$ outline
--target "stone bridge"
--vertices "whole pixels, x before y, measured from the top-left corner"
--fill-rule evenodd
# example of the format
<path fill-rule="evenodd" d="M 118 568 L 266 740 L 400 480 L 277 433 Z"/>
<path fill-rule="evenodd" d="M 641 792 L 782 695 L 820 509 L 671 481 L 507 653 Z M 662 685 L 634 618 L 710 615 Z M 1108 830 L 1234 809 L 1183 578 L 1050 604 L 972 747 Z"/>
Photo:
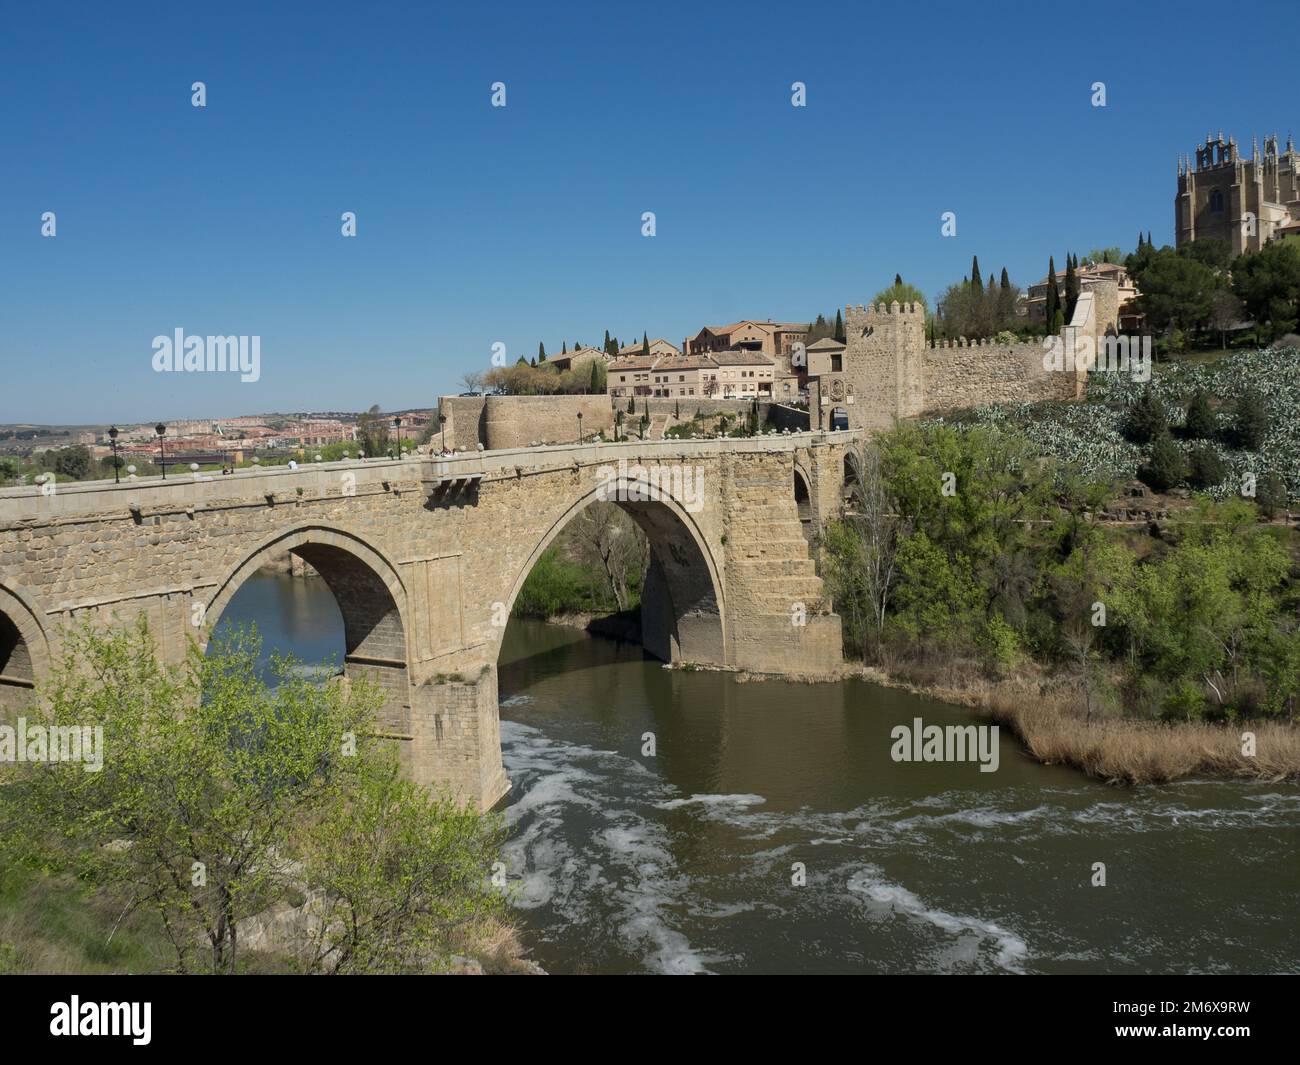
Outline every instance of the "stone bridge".
<path fill-rule="evenodd" d="M 497 659 L 510 610 L 533 564 L 569 520 L 596 498 L 616 501 L 647 534 L 652 556 L 641 605 L 645 649 L 663 661 L 731 667 L 766 673 L 830 671 L 841 661 L 841 634 L 808 548 L 809 528 L 837 513 L 855 432 L 815 432 L 741 439 L 607 443 L 482 452 L 443 459 L 429 456 L 242 470 L 233 475 L 58 484 L 49 495 L 36 486 L 0 490 L 0 706 L 25 702 L 56 660 L 68 624 L 121 625 L 145 614 L 164 660 L 180 660 L 191 638 L 202 647 L 242 583 L 272 558 L 290 550 L 316 568 L 338 601 L 345 628 L 345 676 L 374 678 L 388 694 L 379 728 L 398 742 L 404 768 L 418 782 L 447 784 L 464 799 L 489 808 L 508 791 L 499 742 Z"/>

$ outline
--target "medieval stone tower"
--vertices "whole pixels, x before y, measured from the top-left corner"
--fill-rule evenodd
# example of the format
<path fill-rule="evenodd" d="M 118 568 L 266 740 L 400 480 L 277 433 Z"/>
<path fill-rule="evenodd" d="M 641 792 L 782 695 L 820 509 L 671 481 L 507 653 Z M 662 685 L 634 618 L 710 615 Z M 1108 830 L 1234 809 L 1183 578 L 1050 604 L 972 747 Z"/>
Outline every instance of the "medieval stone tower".
<path fill-rule="evenodd" d="M 889 305 L 847 306 L 845 318 L 846 349 L 844 355 L 843 385 L 838 390 L 832 380 L 829 394 L 832 405 L 848 402 L 859 408 L 850 418 L 850 423 L 872 429 L 889 427 L 898 418 L 916 417 L 925 409 L 925 313 L 921 304 L 901 304 L 896 301 Z"/>
<path fill-rule="evenodd" d="M 1227 240 L 1234 254 L 1258 250 L 1285 229 L 1293 233 L 1300 227 L 1300 156 L 1289 137 L 1284 151 L 1280 151 L 1277 136 L 1265 139 L 1262 155 L 1258 141 L 1253 142 L 1251 159 L 1242 158 L 1235 139 L 1224 140 L 1221 132 L 1215 141 L 1208 136 L 1195 152 L 1195 166 L 1190 157 L 1180 157 L 1177 168 L 1178 182 L 1175 200 L 1175 243 L 1180 246 L 1196 239 L 1211 238 Z"/>

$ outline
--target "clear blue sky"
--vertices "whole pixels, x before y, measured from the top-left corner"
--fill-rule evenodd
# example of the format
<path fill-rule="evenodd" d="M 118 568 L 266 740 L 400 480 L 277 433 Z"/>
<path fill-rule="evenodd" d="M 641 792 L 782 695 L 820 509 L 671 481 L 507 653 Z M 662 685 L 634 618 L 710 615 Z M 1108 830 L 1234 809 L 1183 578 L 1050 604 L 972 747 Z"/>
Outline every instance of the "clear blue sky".
<path fill-rule="evenodd" d="M 753 316 L 802 321 L 869 298 L 899 273 L 931 295 L 967 272 L 973 252 L 986 273 L 1006 265 L 1019 285 L 1043 275 L 1048 255 L 1134 242 L 1139 229 L 1171 242 L 1175 160 L 1207 132 L 1286 134 L 1298 111 L 1290 3 L 993 4 L 735 3 L 645 4 L 222 4 L 7 4 L 0 39 L 0 421 L 107 422 L 280 410 L 429 406 L 469 368 L 487 369 L 492 342 L 504 341 L 512 358 L 604 336 L 681 338 L 706 324 Z M 153 336 L 185 331 L 262 336 L 260 382 L 151 370 Z M 341 212 L 357 212 L 359 237 L 340 236 Z M 957 212 L 957 238 L 940 237 L 940 213 Z M 490 107 L 492 82 L 506 82 L 508 107 Z M 807 83 L 807 108 L 791 107 L 791 82 Z M 40 237 L 42 212 L 57 212 L 57 237 Z M 657 213 L 658 236 L 640 236 L 642 211 Z M 207 108 L 190 106 L 193 81 L 207 83 Z M 1090 106 L 1092 82 L 1105 81 L 1109 105 Z"/>

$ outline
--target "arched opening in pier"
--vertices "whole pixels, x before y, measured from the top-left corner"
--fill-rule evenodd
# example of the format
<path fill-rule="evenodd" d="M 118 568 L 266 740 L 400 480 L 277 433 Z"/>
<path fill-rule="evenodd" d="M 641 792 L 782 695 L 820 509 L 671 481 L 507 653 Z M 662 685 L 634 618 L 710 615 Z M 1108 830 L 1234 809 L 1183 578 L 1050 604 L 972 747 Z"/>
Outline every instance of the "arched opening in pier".
<path fill-rule="evenodd" d="M 813 514 L 810 487 L 807 477 L 799 467 L 795 466 L 793 473 L 793 487 L 794 497 L 802 530 L 806 539 L 811 543 L 813 538 Z"/>
<path fill-rule="evenodd" d="M 842 502 L 844 509 L 851 512 L 857 510 L 861 504 L 863 488 L 863 479 L 859 456 L 850 450 L 845 456 L 843 463 L 842 490 Z"/>

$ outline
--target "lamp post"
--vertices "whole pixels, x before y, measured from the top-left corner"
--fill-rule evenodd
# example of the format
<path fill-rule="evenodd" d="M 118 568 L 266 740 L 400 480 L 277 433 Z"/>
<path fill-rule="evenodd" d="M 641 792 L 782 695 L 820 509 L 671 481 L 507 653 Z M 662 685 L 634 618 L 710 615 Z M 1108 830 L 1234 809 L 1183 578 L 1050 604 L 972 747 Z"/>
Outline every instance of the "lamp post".
<path fill-rule="evenodd" d="M 396 432 L 397 439 L 396 448 L 397 457 L 401 458 L 401 420 L 400 416 L 395 416 L 393 419 L 393 425 Z"/>
<path fill-rule="evenodd" d="M 158 439 L 160 451 L 160 467 L 162 471 L 162 478 L 166 479 L 165 451 L 164 440 L 166 426 L 160 422 L 155 427 L 155 431 Z"/>
<path fill-rule="evenodd" d="M 445 437 L 445 424 L 447 417 L 444 413 L 440 412 L 438 418 L 440 426 L 441 440 L 441 449 L 444 453 L 446 450 Z"/>
<path fill-rule="evenodd" d="M 113 463 L 115 479 L 115 484 L 120 484 L 120 479 L 117 438 L 120 432 L 114 424 L 109 430 L 108 433 L 113 456 Z"/>
<path fill-rule="evenodd" d="M 578 428 L 578 442 L 580 445 L 583 441 L 582 423 L 583 415 L 582 410 L 577 412 Z"/>

